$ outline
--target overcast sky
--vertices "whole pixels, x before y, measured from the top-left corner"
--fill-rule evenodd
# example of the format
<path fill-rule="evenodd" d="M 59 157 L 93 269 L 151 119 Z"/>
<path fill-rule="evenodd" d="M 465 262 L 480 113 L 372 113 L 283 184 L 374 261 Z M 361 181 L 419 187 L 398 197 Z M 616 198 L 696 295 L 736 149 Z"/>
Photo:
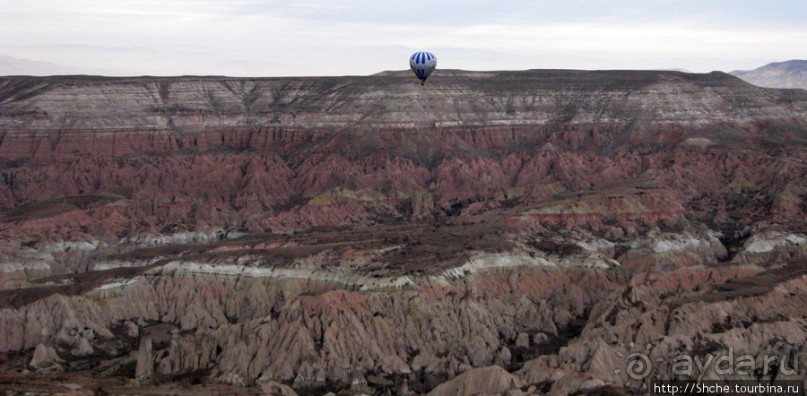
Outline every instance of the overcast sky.
<path fill-rule="evenodd" d="M 545 68 L 602 69 L 685 69 L 695 72 L 756 68 L 772 61 L 807 58 L 807 0 L 619 0 L 615 1 L 577 0 L 452 1 L 448 0 L 307 0 L 301 1 L 243 0 L 0 0 L 0 55 L 70 66 L 91 72 L 114 75 L 161 75 L 208 74 L 245 76 L 358 75 L 408 68 L 408 56 L 413 50 L 428 49 L 438 56 L 438 68 L 486 70 Z"/>

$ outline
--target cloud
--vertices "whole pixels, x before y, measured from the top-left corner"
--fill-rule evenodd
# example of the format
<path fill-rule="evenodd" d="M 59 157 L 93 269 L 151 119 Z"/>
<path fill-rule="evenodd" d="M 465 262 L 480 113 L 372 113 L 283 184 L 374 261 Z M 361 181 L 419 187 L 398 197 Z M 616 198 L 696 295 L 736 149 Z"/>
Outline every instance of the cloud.
<path fill-rule="evenodd" d="M 540 68 L 685 68 L 695 71 L 728 70 L 757 67 L 770 61 L 802 57 L 807 30 L 802 23 L 794 23 L 807 7 L 794 1 L 779 0 L 774 2 L 734 1 L 659 0 L 655 1 L 622 0 L 613 2 L 512 0 L 507 2 L 477 1 L 414 1 L 327 0 L 315 1 L 131 0 L 125 1 L 0 0 L 0 54 L 84 67 L 131 70 L 137 74 L 321 75 L 370 74 L 381 70 L 406 68 L 407 51 L 427 48 L 438 54 L 440 67 L 486 70 Z"/>

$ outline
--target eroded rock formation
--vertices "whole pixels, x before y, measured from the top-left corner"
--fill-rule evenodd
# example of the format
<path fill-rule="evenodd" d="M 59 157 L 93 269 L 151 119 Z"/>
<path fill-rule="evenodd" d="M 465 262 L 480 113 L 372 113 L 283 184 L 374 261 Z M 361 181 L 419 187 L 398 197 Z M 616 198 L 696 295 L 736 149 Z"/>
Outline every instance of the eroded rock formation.
<path fill-rule="evenodd" d="M 184 77 L 115 79 L 95 77 L 0 78 L 0 386 L 49 392 L 101 389 L 112 393 L 211 390 L 285 394 L 339 391 L 350 393 L 518 394 L 639 391 L 648 380 L 629 377 L 627 357 L 639 351 L 655 362 L 670 362 L 683 352 L 701 356 L 725 353 L 787 356 L 807 362 L 803 345 L 807 334 L 807 230 L 805 226 L 807 93 L 757 88 L 723 73 L 541 71 L 477 73 L 438 71 L 424 88 L 396 73 L 367 77 L 254 79 Z M 804 365 L 779 374 L 761 373 L 762 378 L 805 377 Z M 669 363 L 658 363 L 653 373 L 672 379 Z M 714 371 L 693 374 L 726 378 Z M 73 380 L 66 389 L 57 376 Z"/>

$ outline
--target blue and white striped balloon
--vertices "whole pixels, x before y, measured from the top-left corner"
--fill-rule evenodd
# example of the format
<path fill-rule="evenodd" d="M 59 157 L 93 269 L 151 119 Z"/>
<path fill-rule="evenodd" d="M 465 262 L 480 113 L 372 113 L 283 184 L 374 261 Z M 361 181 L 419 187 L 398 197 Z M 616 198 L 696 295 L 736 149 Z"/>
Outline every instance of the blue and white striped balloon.
<path fill-rule="evenodd" d="M 436 67 L 436 57 L 430 52 L 421 51 L 413 54 L 410 58 L 410 67 L 416 75 L 422 82 L 421 85 L 426 80 Z"/>

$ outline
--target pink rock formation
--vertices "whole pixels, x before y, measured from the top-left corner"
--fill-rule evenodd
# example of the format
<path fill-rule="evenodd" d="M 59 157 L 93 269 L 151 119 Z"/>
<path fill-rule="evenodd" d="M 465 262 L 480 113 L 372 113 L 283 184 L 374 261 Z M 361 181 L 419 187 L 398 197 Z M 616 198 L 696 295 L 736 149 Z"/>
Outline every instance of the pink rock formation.
<path fill-rule="evenodd" d="M 435 83 L 425 89 L 396 74 L 367 77 L 259 79 L 201 78 L 0 77 L 0 355 L 0 385 L 56 392 L 66 377 L 82 389 L 131 389 L 143 393 L 212 390 L 276 394 L 350 392 L 465 394 L 476 390 L 491 394 L 605 392 L 642 386 L 626 374 L 626 357 L 637 350 L 668 363 L 682 351 L 703 355 L 730 350 L 760 357 L 772 351 L 805 360 L 805 252 L 807 97 L 803 92 L 760 89 L 722 73 L 531 71 L 435 74 Z M 655 367 L 664 378 L 671 378 L 667 363 Z"/>

